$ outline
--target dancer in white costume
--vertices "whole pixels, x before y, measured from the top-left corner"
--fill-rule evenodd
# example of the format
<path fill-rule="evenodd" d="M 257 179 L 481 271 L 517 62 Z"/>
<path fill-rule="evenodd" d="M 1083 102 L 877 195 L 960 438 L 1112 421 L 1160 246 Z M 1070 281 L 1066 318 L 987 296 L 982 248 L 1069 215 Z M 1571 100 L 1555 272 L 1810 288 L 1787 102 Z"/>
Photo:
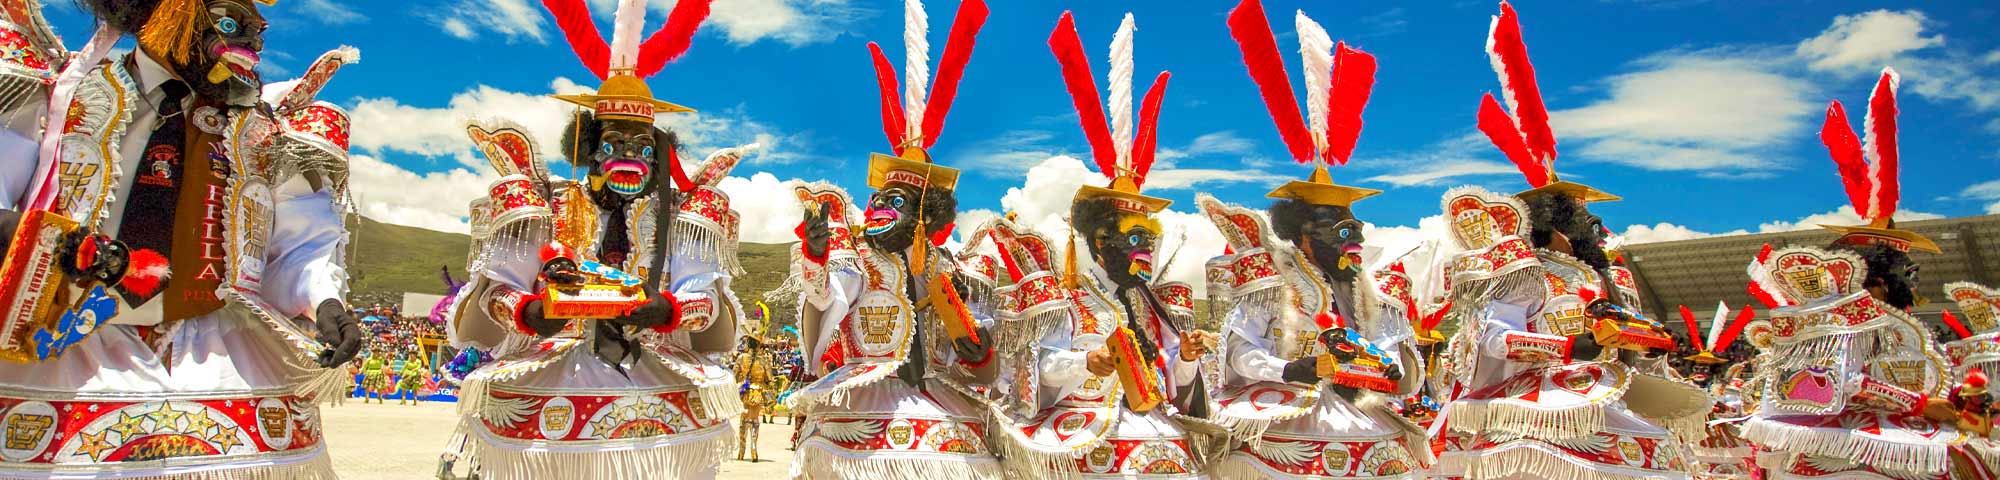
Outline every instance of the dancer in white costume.
<path fill-rule="evenodd" d="M 1615 264 L 1606 248 L 1606 228 L 1586 205 L 1619 198 L 1585 185 L 1558 179 L 1553 169 L 1556 147 L 1513 7 L 1503 2 L 1490 28 L 1487 49 L 1513 111 L 1511 116 L 1490 93 L 1481 105 L 1478 126 L 1523 173 L 1533 189 L 1506 197 L 1473 186 L 1449 191 L 1441 203 L 1455 243 L 1464 251 L 1447 264 L 1453 307 L 1464 323 L 1449 349 L 1453 397 L 1440 420 L 1443 450 L 1432 476 L 1483 479 L 1506 478 L 1688 478 L 1687 443 L 1700 438 L 1712 403 L 1705 390 L 1677 379 L 1665 361 L 1674 344 L 1662 325 L 1638 315 L 1638 289 L 1630 272 Z"/>
<path fill-rule="evenodd" d="M 873 154 L 869 162 L 868 185 L 873 188 L 859 220 L 846 192 L 828 184 L 804 184 L 794 187 L 806 213 L 790 280 L 772 298 L 797 295 L 802 350 L 812 359 L 837 358 L 840 364 L 826 371 L 822 362 L 812 362 L 821 379 L 793 391 L 786 406 L 804 414 L 792 475 L 800 479 L 999 479 L 999 463 L 987 445 L 988 424 L 967 396 L 992 380 L 990 319 L 984 308 L 958 293 L 978 281 L 959 269 L 953 255 L 941 247 L 955 217 L 958 170 L 933 163 L 927 151 L 935 142 L 988 10 L 982 0 L 961 1 L 934 85 L 929 83 L 927 15 L 919 1 L 906 3 L 906 94 L 899 97 L 893 69 L 877 44 L 869 43 L 882 93 L 884 128 L 894 155 Z"/>
<path fill-rule="evenodd" d="M 455 302 L 448 331 L 454 344 L 488 351 L 497 359 L 469 374 L 462 383 L 460 435 L 445 458 L 466 458 L 472 472 L 489 479 L 666 477 L 710 478 L 733 446 L 732 422 L 742 410 L 732 373 L 722 365 L 734 346 L 742 311 L 731 289 L 738 217 L 716 185 L 752 146 L 719 150 L 685 173 L 674 133 L 655 126 L 655 114 L 693 110 L 655 99 L 642 80 L 682 53 L 707 10 L 706 0 L 679 2 L 663 27 L 642 45 L 639 40 L 646 7 L 644 0 L 620 1 L 612 44 L 576 32 L 590 30 L 591 17 L 582 0 L 546 2 L 587 66 L 605 81 L 595 93 L 555 97 L 582 107 L 566 127 L 561 153 L 587 174 L 573 181 L 552 176 L 527 131 L 505 123 L 470 124 L 466 131 L 502 177 L 473 206 L 473 279 Z"/>
<path fill-rule="evenodd" d="M 319 423 L 317 403 L 335 399 L 352 383 L 339 367 L 354 357 L 362 341 L 357 319 L 346 310 L 347 145 L 348 117 L 340 108 L 313 99 L 341 66 L 359 58 L 352 48 L 329 52 L 313 64 L 303 80 L 265 86 L 254 71 L 267 23 L 248 0 L 81 1 L 103 23 L 83 52 L 66 52 L 39 15 L 39 1 L 0 1 L 0 36 L 11 53 L 0 57 L 0 108 L 9 120 L 0 142 L 0 232 L 5 333 L 0 358 L 26 364 L 0 367 L 0 411 L 5 411 L 6 442 L 0 445 L 0 478 L 333 478 Z M 109 48 L 127 32 L 139 37 L 134 51 L 107 59 Z"/>
<path fill-rule="evenodd" d="M 1140 187 L 1155 155 L 1153 139 L 1169 73 L 1161 71 L 1135 116 L 1132 85 L 1133 17 L 1126 15 L 1111 45 L 1109 123 L 1071 14 L 1064 12 L 1049 40 L 1101 172 L 1112 181 L 1109 188 L 1084 185 L 1075 195 L 1071 215 L 1074 232 L 1059 270 L 1047 242 L 1002 220 L 989 229 L 1017 283 L 997 291 L 1013 342 L 1006 352 L 1008 374 L 997 390 L 995 416 L 1004 424 L 997 440 L 1015 478 L 1205 478 L 1204 440 L 1188 432 L 1187 424 L 1208 423 L 1182 413 L 1200 414 L 1208 409 L 1197 362 L 1213 339 L 1204 333 L 1181 334 L 1192 319 L 1191 290 L 1186 284 L 1154 281 L 1160 222 L 1151 215 L 1165 208 L 1169 201 L 1140 194 Z M 1078 256 L 1087 254 L 1094 262 L 1079 267 Z"/>
<path fill-rule="evenodd" d="M 1899 198 L 1896 103 L 1897 73 L 1885 67 L 1870 95 L 1864 139 L 1855 135 L 1841 103 L 1833 102 L 1820 135 L 1834 159 L 1857 213 L 1870 223 L 1858 226 L 1822 226 L 1840 235 L 1829 248 L 1789 247 L 1761 254 L 1751 272 L 1758 289 L 1769 289 L 1781 307 L 1771 310 L 1772 342 L 1759 357 L 1753 383 L 1760 388 L 1760 404 L 1745 426 L 1744 436 L 1758 446 L 1758 462 L 1771 478 L 1849 478 L 1946 479 L 1991 478 L 1991 443 L 1974 440 L 1956 426 L 1950 362 L 1929 329 L 1907 311 L 1919 303 L 1917 271 L 1911 252 L 1941 253 L 1937 244 L 1915 232 L 1896 228 L 1893 218 Z"/>
<path fill-rule="evenodd" d="M 1362 111 L 1375 78 L 1374 57 L 1333 41 L 1318 24 L 1300 12 L 1295 17 L 1304 50 L 1308 115 L 1301 116 L 1268 22 L 1258 0 L 1245 0 L 1228 20 L 1256 83 L 1263 89 L 1268 108 L 1297 161 L 1314 166 L 1308 180 L 1289 182 L 1272 192 L 1269 222 L 1249 208 L 1226 204 L 1203 194 L 1196 203 L 1224 234 L 1233 253 L 1210 261 L 1224 274 L 1211 277 L 1211 290 L 1226 289 L 1233 305 L 1226 319 L 1225 377 L 1217 396 L 1217 418 L 1246 442 L 1223 459 L 1214 472 L 1223 478 L 1413 478 L 1429 460 L 1424 431 L 1397 413 L 1396 404 L 1416 392 L 1424 375 L 1407 310 L 1416 306 L 1408 276 L 1388 267 L 1368 272 L 1362 257 L 1362 224 L 1351 211 L 1353 204 L 1380 191 L 1333 184 L 1327 166 L 1345 164 L 1360 133 Z"/>

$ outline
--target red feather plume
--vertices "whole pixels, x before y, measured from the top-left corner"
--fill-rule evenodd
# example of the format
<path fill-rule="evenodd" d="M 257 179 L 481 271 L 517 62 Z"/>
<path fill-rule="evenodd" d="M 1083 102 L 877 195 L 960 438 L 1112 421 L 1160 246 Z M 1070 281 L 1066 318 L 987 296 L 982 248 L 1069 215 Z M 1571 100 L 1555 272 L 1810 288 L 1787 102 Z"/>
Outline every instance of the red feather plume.
<path fill-rule="evenodd" d="M 1102 104 L 1087 57 L 1077 33 L 1071 13 L 1066 11 L 1062 15 L 1048 42 L 1052 52 L 1059 62 L 1067 89 L 1078 112 L 1085 137 L 1092 149 L 1092 155 L 1099 168 L 1099 172 L 1109 178 L 1115 179 L 1118 174 L 1117 157 Z"/>
<path fill-rule="evenodd" d="M 1953 330 L 1961 339 L 1969 338 L 1974 334 L 1954 315 L 1948 311 L 1944 311 L 1942 317 L 1943 322 Z"/>
<path fill-rule="evenodd" d="M 1867 173 L 1868 168 L 1860 141 L 1852 129 L 1841 103 L 1837 100 L 1830 102 L 1820 136 L 1838 170 L 1849 199 L 1857 214 L 1863 218 L 1870 218 L 1869 198 L 1871 183 Z"/>
<path fill-rule="evenodd" d="M 1546 167 L 1554 162 L 1557 155 L 1556 143 L 1549 125 L 1549 119 L 1522 36 L 1518 16 L 1511 5 L 1503 1 L 1500 5 L 1501 14 L 1491 24 L 1488 46 L 1489 54 L 1518 121 L 1521 133 L 1534 159 Z"/>
<path fill-rule="evenodd" d="M 127 271 L 117 286 L 121 293 L 129 298 L 149 299 L 159 293 L 171 274 L 168 260 L 158 252 L 150 249 L 133 249 L 128 252 Z"/>
<path fill-rule="evenodd" d="M 1347 162 L 1358 140 L 1358 136 L 1363 126 L 1362 113 L 1371 93 L 1377 66 L 1376 59 L 1370 54 L 1351 48 L 1343 42 L 1337 44 L 1331 81 L 1327 125 L 1327 148 L 1322 158 L 1327 164 L 1343 165 Z"/>
<path fill-rule="evenodd" d="M 1244 0 L 1229 13 L 1228 24 L 1232 35 L 1241 50 L 1250 75 L 1256 84 L 1281 136 L 1297 162 L 1304 163 L 1313 159 L 1314 144 L 1310 131 L 1300 111 L 1271 28 L 1259 0 Z"/>
<path fill-rule="evenodd" d="M 681 192 L 692 192 L 697 186 L 686 173 L 678 156 L 678 150 L 670 143 L 667 147 L 668 159 L 669 161 L 666 167 L 670 175 L 671 180 L 678 188 Z"/>
<path fill-rule="evenodd" d="M 1679 308 L 1679 313 L 1685 323 L 1688 330 L 1691 343 L 1694 343 L 1698 350 L 1707 350 L 1702 345 L 1701 330 L 1694 315 L 1687 306 L 1681 305 Z"/>
<path fill-rule="evenodd" d="M 923 147 L 928 148 L 935 144 L 954 99 L 959 84 L 972 53 L 976 37 L 988 17 L 988 10 L 984 0 L 963 0 L 960 5 L 931 88 L 931 93 L 927 102 L 921 131 Z"/>
<path fill-rule="evenodd" d="M 588 6 L 584 0 L 543 0 L 543 5 L 551 12 L 559 29 L 563 31 L 567 41 L 584 65 L 600 80 L 608 79 L 610 49 L 595 24 Z"/>
<path fill-rule="evenodd" d="M 1548 183 L 1549 174 L 1546 166 L 1534 159 L 1518 129 L 1514 125 L 1512 118 L 1507 115 L 1490 92 L 1483 97 L 1478 116 L 1478 127 L 1489 139 L 1510 161 L 1516 165 L 1532 186 L 1538 188 Z"/>
<path fill-rule="evenodd" d="M 1755 318 L 1754 306 L 1746 305 L 1714 340 L 1708 348 L 1712 351 L 1719 351 L 1726 350 L 1734 340 L 1747 326 L 1749 322 Z"/>
<path fill-rule="evenodd" d="M 1147 175 L 1156 157 L 1158 116 L 1168 82 L 1171 76 L 1170 72 L 1162 71 L 1148 90 L 1142 102 L 1137 121 L 1137 131 L 1130 150 L 1135 185 L 1143 185 Z"/>
<path fill-rule="evenodd" d="M 907 122 L 904 111 L 901 107 L 899 83 L 895 70 L 877 43 L 871 41 L 868 45 L 871 52 L 880 91 L 880 99 L 884 131 L 894 153 L 901 155 L 901 150 L 907 130 Z"/>
<path fill-rule="evenodd" d="M 1873 205 L 1870 211 L 1876 217 L 1888 218 L 1896 211 L 1899 198 L 1899 152 L 1897 140 L 1897 116 L 1896 91 L 1899 77 L 1893 69 L 1885 68 L 1870 98 L 1870 109 L 1865 126 L 1868 137 L 1864 147 L 1870 150 L 1869 176 L 1871 180 Z"/>
<path fill-rule="evenodd" d="M 691 44 L 692 38 L 701 24 L 709 14 L 711 0 L 679 0 L 671 12 L 663 26 L 640 44 L 635 74 L 642 78 L 649 77 L 659 71 L 667 64 L 686 52 Z"/>

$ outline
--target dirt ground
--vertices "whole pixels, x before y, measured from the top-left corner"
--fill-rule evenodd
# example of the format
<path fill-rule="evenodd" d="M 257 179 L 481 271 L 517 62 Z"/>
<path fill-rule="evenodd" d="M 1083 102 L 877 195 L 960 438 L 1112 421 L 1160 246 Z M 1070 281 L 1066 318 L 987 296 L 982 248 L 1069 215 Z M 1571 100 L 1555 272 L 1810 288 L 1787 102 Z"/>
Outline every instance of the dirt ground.
<path fill-rule="evenodd" d="M 362 404 L 351 400 L 342 405 L 322 407 L 323 426 L 336 472 L 344 480 L 416 480 L 436 478 L 438 455 L 450 436 L 457 420 L 455 405 L 447 403 L 428 403 L 420 405 Z M 789 474 L 791 452 L 786 449 L 793 428 L 780 419 L 777 424 L 765 424 L 761 429 L 760 453 L 763 461 L 755 462 L 725 460 L 720 479 L 782 480 Z"/>

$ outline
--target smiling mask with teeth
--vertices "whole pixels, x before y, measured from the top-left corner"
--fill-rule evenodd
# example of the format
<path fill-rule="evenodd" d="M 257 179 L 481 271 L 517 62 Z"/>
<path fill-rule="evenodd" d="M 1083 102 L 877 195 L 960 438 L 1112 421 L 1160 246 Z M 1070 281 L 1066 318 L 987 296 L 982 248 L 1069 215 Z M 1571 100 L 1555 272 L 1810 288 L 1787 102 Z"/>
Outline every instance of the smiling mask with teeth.
<path fill-rule="evenodd" d="M 585 111 L 566 129 L 563 144 L 565 156 L 578 165 L 587 169 L 591 194 L 602 205 L 618 205 L 651 195 L 656 187 L 655 170 L 669 164 L 665 146 L 676 141 L 673 134 L 644 122 L 619 119 L 598 118 Z"/>

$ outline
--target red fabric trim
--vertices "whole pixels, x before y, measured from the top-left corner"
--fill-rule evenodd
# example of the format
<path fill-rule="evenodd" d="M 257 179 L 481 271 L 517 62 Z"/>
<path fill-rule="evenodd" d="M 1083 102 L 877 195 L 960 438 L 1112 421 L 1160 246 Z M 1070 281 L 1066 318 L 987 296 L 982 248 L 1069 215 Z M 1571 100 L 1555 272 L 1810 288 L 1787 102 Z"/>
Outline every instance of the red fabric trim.
<path fill-rule="evenodd" d="M 535 294 L 519 293 L 518 302 L 513 306 L 512 317 L 512 322 L 517 331 L 530 335 L 537 335 L 536 331 L 524 322 L 523 315 L 525 309 L 536 301 L 541 299 L 540 295 Z"/>
<path fill-rule="evenodd" d="M 668 292 L 658 292 L 661 297 L 672 306 L 669 321 L 663 324 L 650 327 L 648 328 L 660 334 L 669 334 L 676 330 L 682 323 L 680 302 L 674 295 Z"/>

